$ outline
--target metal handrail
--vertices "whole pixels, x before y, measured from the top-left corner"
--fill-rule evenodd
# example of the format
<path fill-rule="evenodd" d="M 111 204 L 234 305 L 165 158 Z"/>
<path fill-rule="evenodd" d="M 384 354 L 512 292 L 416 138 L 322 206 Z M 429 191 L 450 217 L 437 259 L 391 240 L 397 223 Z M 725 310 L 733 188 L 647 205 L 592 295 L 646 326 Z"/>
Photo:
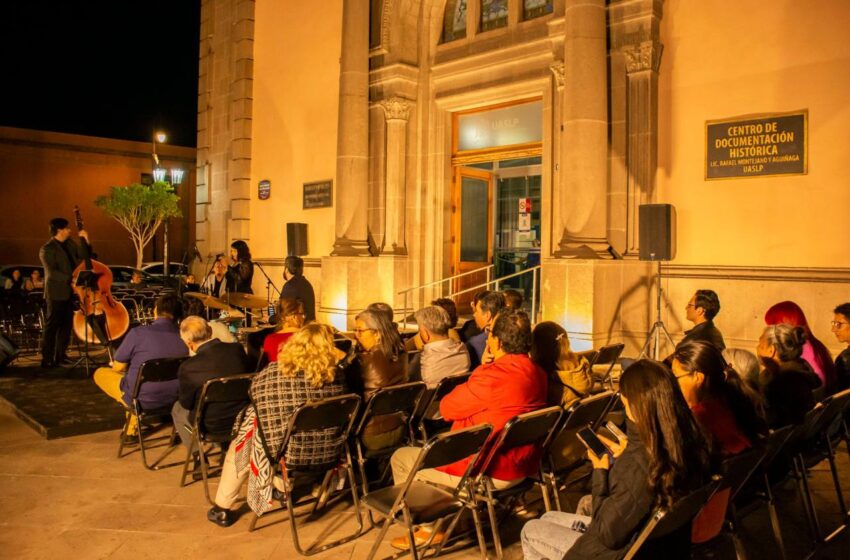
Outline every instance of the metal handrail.
<path fill-rule="evenodd" d="M 495 267 L 494 263 L 485 267 L 484 267 L 458 274 L 438 280 L 417 286 L 411 287 L 399 292 L 398 295 L 402 295 L 414 290 L 423 289 L 465 276 L 484 271 L 488 272 L 487 273 L 488 282 L 490 278 L 490 271 Z"/>
<path fill-rule="evenodd" d="M 537 282 L 541 265 L 538 265 L 494 279 L 490 279 L 489 270 L 493 265 L 488 266 L 488 277 L 487 281 L 481 284 L 467 288 L 457 292 L 450 291 L 446 297 L 451 298 L 471 292 L 481 290 L 493 285 L 498 292 L 500 282 L 531 273 L 532 279 L 531 318 L 532 322 L 536 322 L 537 310 Z M 429 286 L 439 284 L 446 280 L 453 279 L 468 273 L 464 273 L 425 285 L 407 289 L 399 293 L 399 295 L 404 294 L 404 302 L 405 312 L 403 321 L 403 325 L 406 330 L 407 327 L 407 297 L 409 292 L 414 289 L 429 287 Z M 474 272 L 476 272 L 483 269 L 479 269 Z"/>

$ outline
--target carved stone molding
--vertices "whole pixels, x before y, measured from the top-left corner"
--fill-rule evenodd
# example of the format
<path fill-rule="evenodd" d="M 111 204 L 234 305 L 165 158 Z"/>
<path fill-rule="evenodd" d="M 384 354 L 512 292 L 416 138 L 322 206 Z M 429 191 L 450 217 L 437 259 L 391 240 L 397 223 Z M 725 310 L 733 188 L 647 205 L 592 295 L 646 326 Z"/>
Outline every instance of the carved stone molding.
<path fill-rule="evenodd" d="M 386 120 L 402 120 L 407 121 L 409 117 L 411 107 L 411 103 L 406 99 L 399 97 L 393 97 L 379 102 L 385 113 Z"/>
<path fill-rule="evenodd" d="M 659 68 L 663 46 L 661 43 L 653 41 L 646 41 L 636 45 L 631 45 L 623 48 L 623 52 L 626 58 L 626 69 L 629 74 L 636 72 L 651 70 L 657 72 Z"/>
<path fill-rule="evenodd" d="M 565 82 L 565 69 L 563 61 L 558 61 L 553 63 L 549 67 L 553 74 L 555 78 L 557 87 L 562 88 Z"/>

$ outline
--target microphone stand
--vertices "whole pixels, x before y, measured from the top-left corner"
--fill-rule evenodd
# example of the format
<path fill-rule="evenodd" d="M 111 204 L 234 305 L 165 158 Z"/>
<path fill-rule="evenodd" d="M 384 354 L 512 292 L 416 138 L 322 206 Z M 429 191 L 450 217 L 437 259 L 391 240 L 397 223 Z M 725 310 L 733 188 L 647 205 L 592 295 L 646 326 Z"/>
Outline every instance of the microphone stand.
<path fill-rule="evenodd" d="M 263 268 L 259 263 L 255 261 L 254 264 L 261 272 L 267 281 L 267 306 L 270 307 L 271 305 L 271 299 L 270 290 L 273 286 L 279 297 L 281 295 L 280 291 Z"/>

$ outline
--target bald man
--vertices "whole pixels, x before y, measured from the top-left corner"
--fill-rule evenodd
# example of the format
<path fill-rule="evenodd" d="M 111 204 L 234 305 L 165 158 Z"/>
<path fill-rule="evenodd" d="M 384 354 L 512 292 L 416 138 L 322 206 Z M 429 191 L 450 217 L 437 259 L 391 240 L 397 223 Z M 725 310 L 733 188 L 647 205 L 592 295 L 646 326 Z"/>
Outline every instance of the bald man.
<path fill-rule="evenodd" d="M 189 349 L 191 357 L 182 363 L 178 371 L 179 393 L 178 399 L 172 410 L 173 420 L 184 445 L 191 449 L 192 435 L 190 428 L 194 420 L 193 413 L 204 384 L 211 379 L 249 372 L 246 353 L 240 343 L 226 343 L 212 337 L 212 328 L 205 319 L 197 316 L 189 316 L 180 323 L 180 337 Z M 221 433 L 229 431 L 238 412 L 247 404 L 247 400 L 243 403 L 216 403 L 209 405 L 205 413 L 204 429 L 208 432 Z"/>

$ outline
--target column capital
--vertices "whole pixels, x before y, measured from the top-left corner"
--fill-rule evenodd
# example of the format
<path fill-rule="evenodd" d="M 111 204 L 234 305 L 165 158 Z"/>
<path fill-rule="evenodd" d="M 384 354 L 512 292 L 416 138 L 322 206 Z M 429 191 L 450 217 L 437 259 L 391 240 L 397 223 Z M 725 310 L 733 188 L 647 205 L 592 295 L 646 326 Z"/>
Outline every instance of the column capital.
<path fill-rule="evenodd" d="M 557 61 L 549 65 L 549 67 L 554 76 L 557 88 L 560 89 L 564 87 L 565 79 L 565 67 L 563 61 Z"/>
<path fill-rule="evenodd" d="M 650 70 L 657 73 L 660 65 L 663 46 L 660 42 L 654 41 L 644 41 L 638 44 L 624 46 L 622 50 L 626 60 L 626 70 L 628 74 Z"/>
<path fill-rule="evenodd" d="M 400 120 L 407 121 L 409 118 L 410 112 L 412 105 L 407 99 L 400 97 L 392 97 L 378 102 L 384 111 L 386 120 Z"/>

